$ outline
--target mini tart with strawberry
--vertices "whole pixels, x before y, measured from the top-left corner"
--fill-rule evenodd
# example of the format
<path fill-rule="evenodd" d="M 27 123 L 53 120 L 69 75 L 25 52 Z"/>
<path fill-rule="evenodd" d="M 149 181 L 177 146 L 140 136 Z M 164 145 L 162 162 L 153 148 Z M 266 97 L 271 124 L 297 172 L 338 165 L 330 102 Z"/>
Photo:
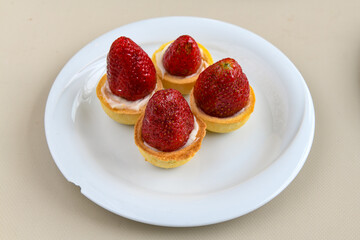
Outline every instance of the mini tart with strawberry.
<path fill-rule="evenodd" d="M 199 150 L 203 139 L 206 133 L 206 126 L 204 122 L 193 115 L 188 104 L 179 91 L 171 89 L 157 91 L 150 100 L 146 108 L 135 125 L 135 143 L 138 147 L 140 152 L 146 160 L 153 165 L 162 168 L 174 168 L 182 165 L 188 162 Z"/>
<path fill-rule="evenodd" d="M 161 80 L 157 77 L 155 68 L 151 60 L 147 54 L 143 49 L 130 39 L 126 37 L 120 37 L 113 42 L 107 57 L 107 73 L 100 80 L 97 86 L 96 91 L 97 96 L 105 113 L 111 118 L 116 121 L 123 124 L 134 125 L 145 108 L 148 101 L 153 94 L 158 90 L 162 89 L 162 85 Z"/>
<path fill-rule="evenodd" d="M 205 71 L 201 73 L 190 96 L 190 105 L 194 115 L 203 120 L 206 124 L 208 130 L 213 132 L 224 133 L 236 130 L 245 124 L 248 120 L 254 109 L 256 99 L 255 98 L 255 94 L 240 66 L 234 59 L 227 58 L 219 61 L 208 67 Z"/>
<path fill-rule="evenodd" d="M 165 89 L 170 88 L 176 89 L 183 94 L 189 94 L 191 91 L 200 73 L 207 67 L 213 63 L 212 57 L 208 50 L 204 46 L 196 42 L 191 36 L 183 35 L 173 41 L 163 44 L 159 49 L 155 51 L 152 57 L 152 60 L 155 66 L 157 74 L 161 80 Z"/>
<path fill-rule="evenodd" d="M 253 90 L 250 85 L 250 94 L 248 104 L 238 113 L 231 117 L 224 118 L 214 117 L 203 112 L 196 104 L 194 98 L 193 92 L 191 92 L 190 99 L 190 105 L 193 112 L 197 117 L 203 120 L 206 124 L 207 130 L 214 132 L 221 133 L 225 133 L 237 130 L 247 122 L 254 109 L 255 103 L 255 95 Z"/>

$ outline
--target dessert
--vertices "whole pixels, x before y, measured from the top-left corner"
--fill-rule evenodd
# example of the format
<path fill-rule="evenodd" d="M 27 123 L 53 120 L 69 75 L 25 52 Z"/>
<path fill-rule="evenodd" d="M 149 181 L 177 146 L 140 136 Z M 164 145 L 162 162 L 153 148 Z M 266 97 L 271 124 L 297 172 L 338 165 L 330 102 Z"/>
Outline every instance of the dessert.
<path fill-rule="evenodd" d="M 162 83 L 157 77 L 155 68 L 151 60 L 147 54 L 143 49 L 130 39 L 126 37 L 120 37 L 113 42 L 107 57 L 107 73 L 100 80 L 97 86 L 96 91 L 97 96 L 101 103 L 102 108 L 108 115 L 111 118 L 119 123 L 132 125 L 136 122 L 151 96 L 158 90 L 162 89 Z"/>
<path fill-rule="evenodd" d="M 234 59 L 226 58 L 217 62 L 210 66 L 201 73 L 190 96 L 190 105 L 194 115 L 203 120 L 206 124 L 209 131 L 222 133 L 234 131 L 246 123 L 254 109 L 255 101 L 255 94 L 240 66 Z"/>
<path fill-rule="evenodd" d="M 205 68 L 213 63 L 212 57 L 206 48 L 197 42 L 191 37 L 187 35 L 182 35 L 174 41 L 163 44 L 158 50 L 154 52 L 152 59 L 158 76 L 162 81 L 164 88 L 171 88 L 176 89 L 183 94 L 189 94 L 195 83 L 199 75 Z"/>
<path fill-rule="evenodd" d="M 159 90 L 152 96 L 148 103 L 146 108 L 135 125 L 135 142 L 139 149 L 145 160 L 158 167 L 165 168 L 173 168 L 184 164 L 190 160 L 200 148 L 203 139 L 206 133 L 206 127 L 205 123 L 193 115 L 188 104 L 180 92 L 174 89 Z"/>

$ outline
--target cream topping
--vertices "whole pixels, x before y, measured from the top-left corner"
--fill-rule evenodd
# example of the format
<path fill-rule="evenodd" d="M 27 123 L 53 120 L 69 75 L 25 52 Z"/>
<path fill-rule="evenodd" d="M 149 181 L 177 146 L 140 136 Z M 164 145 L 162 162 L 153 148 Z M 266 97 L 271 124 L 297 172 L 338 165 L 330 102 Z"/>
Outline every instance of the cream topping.
<path fill-rule="evenodd" d="M 183 146 L 180 148 L 176 150 L 180 150 L 192 144 L 197 138 L 196 138 L 199 128 L 199 126 L 197 122 L 195 116 L 194 119 L 194 127 L 190 134 L 188 139 L 184 146 Z M 161 152 L 161 151 L 151 146 L 147 143 L 144 140 L 144 144 L 149 148 L 157 152 Z"/>
<path fill-rule="evenodd" d="M 234 114 L 230 116 L 223 118 L 219 118 L 222 119 L 228 119 L 233 118 L 243 113 L 250 105 L 250 100 L 246 106 L 245 106 L 240 110 Z M 207 115 L 211 117 L 215 117 L 210 115 L 209 115 L 203 111 L 199 106 L 198 109 L 202 114 L 203 114 Z"/>
<path fill-rule="evenodd" d="M 166 73 L 176 78 L 183 79 L 190 78 L 200 74 L 203 70 L 209 66 L 206 61 L 204 61 L 202 57 L 201 61 L 202 61 L 198 70 L 194 74 L 187 76 L 178 76 L 172 75 L 166 71 L 166 70 L 163 65 L 162 58 L 163 60 L 163 56 L 167 49 L 170 45 L 172 43 L 170 43 L 166 46 L 165 46 L 163 50 L 156 53 L 156 61 L 157 65 L 161 72 L 162 76 L 163 79 L 165 74 Z M 201 56 L 203 56 L 203 52 L 201 48 L 199 48 L 200 50 Z"/>
<path fill-rule="evenodd" d="M 231 116 L 224 118 L 224 119 L 228 118 L 232 118 L 237 116 L 241 114 L 247 109 L 250 104 L 249 103 L 240 110 Z"/>
<path fill-rule="evenodd" d="M 129 109 L 138 111 L 139 110 L 144 106 L 146 105 L 149 100 L 155 92 L 157 86 L 155 86 L 154 90 L 149 94 L 143 98 L 138 100 L 132 101 L 127 100 L 112 93 L 111 89 L 110 89 L 108 81 L 106 81 L 101 90 L 103 95 L 109 104 L 113 109 Z"/>

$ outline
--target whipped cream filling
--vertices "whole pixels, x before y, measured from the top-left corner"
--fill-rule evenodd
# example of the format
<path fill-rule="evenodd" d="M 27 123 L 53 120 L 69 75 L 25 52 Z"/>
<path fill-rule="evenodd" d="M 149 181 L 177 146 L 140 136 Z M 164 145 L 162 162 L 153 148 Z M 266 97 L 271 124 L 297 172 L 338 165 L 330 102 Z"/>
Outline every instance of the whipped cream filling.
<path fill-rule="evenodd" d="M 167 49 L 171 44 L 170 42 L 167 46 L 165 46 L 163 50 L 156 53 L 156 61 L 157 65 L 161 72 L 162 76 L 163 79 L 166 72 L 167 73 L 175 78 L 184 79 L 190 78 L 200 74 L 203 70 L 209 66 L 206 61 L 203 60 L 203 57 L 202 57 L 200 66 L 197 71 L 193 74 L 188 76 L 178 76 L 172 75 L 165 70 L 167 69 L 165 69 L 162 61 L 164 53 L 165 53 Z M 200 50 L 201 56 L 203 56 L 203 52 L 201 48 L 199 48 Z"/>
<path fill-rule="evenodd" d="M 129 109 L 138 111 L 139 110 L 144 106 L 145 106 L 154 93 L 155 93 L 157 86 L 155 86 L 154 90 L 149 94 L 143 98 L 138 100 L 132 101 L 127 100 L 112 93 L 111 89 L 110 89 L 108 81 L 106 81 L 101 90 L 103 95 L 106 99 L 110 106 L 114 109 Z"/>
<path fill-rule="evenodd" d="M 180 150 L 192 144 L 197 138 L 196 138 L 199 128 L 199 126 L 197 122 L 195 116 L 194 119 L 194 128 L 191 132 L 187 141 L 184 146 L 174 151 Z M 162 152 L 161 151 L 151 146 L 146 142 L 144 140 L 144 143 L 146 146 L 154 151 L 158 152 Z"/>
<path fill-rule="evenodd" d="M 250 104 L 249 103 L 240 110 L 231 116 L 224 118 L 224 119 L 228 118 L 232 118 L 237 116 L 244 112 L 248 107 Z"/>
<path fill-rule="evenodd" d="M 249 103 L 244 107 L 240 110 L 234 114 L 228 117 L 222 118 L 219 119 L 227 119 L 235 117 L 243 113 L 250 105 L 250 100 Z M 198 109 L 201 113 L 202 113 L 206 115 L 208 115 L 208 114 L 203 111 L 199 106 Z M 210 117 L 215 117 L 210 115 L 209 115 Z M 214 118 L 218 118 L 220 117 L 216 117 Z"/>

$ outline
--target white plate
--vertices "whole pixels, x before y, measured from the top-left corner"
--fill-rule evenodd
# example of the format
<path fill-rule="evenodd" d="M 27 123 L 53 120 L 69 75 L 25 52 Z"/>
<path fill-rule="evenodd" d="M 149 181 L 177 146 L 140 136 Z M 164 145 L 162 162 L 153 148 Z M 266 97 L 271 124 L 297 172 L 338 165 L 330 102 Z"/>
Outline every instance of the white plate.
<path fill-rule="evenodd" d="M 65 66 L 56 78 L 49 95 L 45 113 L 45 131 L 51 153 L 57 165 L 67 180 L 81 187 L 81 193 L 105 209 L 127 218 L 146 223 L 165 226 L 197 226 L 217 223 L 241 216 L 265 204 L 282 191 L 295 177 L 305 162 L 312 144 L 315 123 L 313 103 L 304 79 L 288 58 L 272 45 L 260 37 L 237 26 L 215 20 L 190 17 L 168 17 L 141 21 L 118 28 L 99 37 L 80 50 Z M 233 57 L 239 62 L 253 87 L 257 98 L 254 112 L 249 121 L 240 130 L 227 134 L 216 134 L 208 132 L 203 142 L 202 148 L 190 162 L 183 166 L 168 170 L 157 168 L 144 161 L 133 140 L 133 127 L 119 124 L 110 119 L 103 111 L 95 93 L 96 84 L 105 71 L 105 57 L 112 42 L 121 35 L 129 36 L 150 55 L 162 44 L 176 38 L 183 34 L 189 34 L 208 49 L 216 61 L 226 57 Z"/>

